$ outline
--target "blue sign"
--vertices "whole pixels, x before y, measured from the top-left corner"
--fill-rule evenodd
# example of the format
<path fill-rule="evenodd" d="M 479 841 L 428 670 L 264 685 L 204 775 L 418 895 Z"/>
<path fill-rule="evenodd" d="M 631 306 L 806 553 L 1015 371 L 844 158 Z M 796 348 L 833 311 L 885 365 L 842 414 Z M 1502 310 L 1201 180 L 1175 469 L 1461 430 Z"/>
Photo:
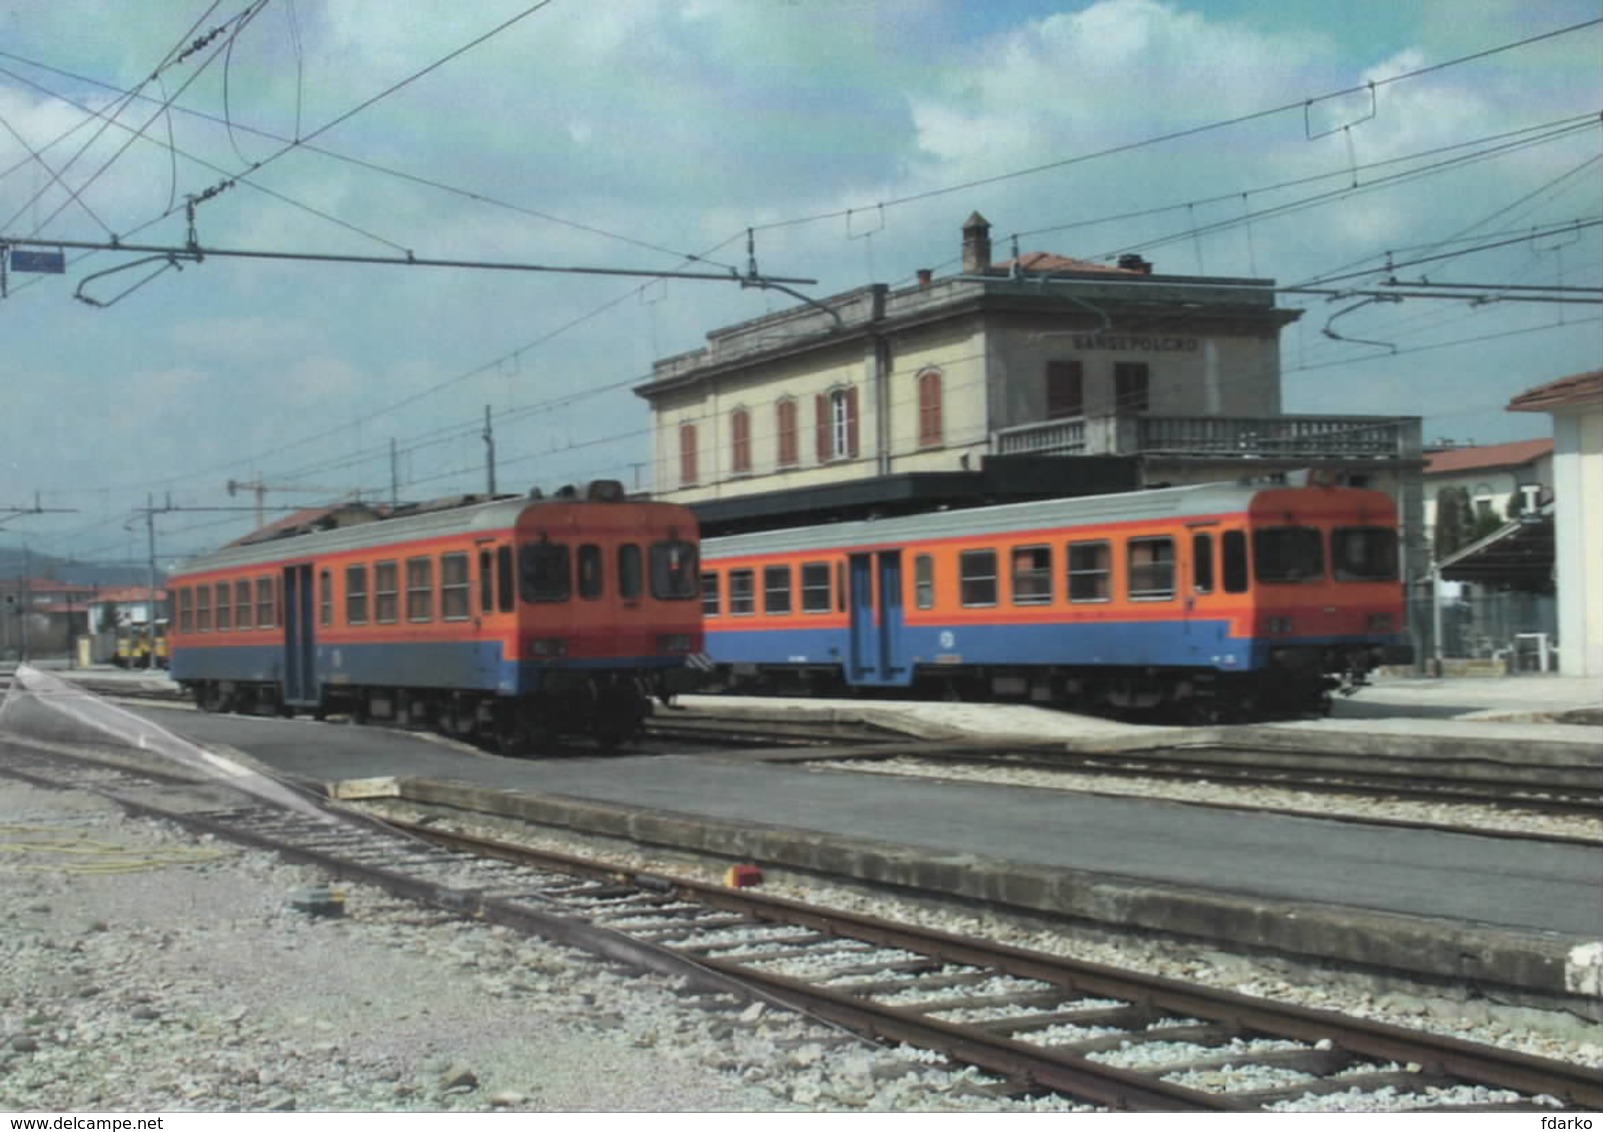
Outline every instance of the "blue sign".
<path fill-rule="evenodd" d="M 65 257 L 62 251 L 29 251 L 13 249 L 10 255 L 10 269 L 17 272 L 33 272 L 60 274 L 65 272 Z"/>

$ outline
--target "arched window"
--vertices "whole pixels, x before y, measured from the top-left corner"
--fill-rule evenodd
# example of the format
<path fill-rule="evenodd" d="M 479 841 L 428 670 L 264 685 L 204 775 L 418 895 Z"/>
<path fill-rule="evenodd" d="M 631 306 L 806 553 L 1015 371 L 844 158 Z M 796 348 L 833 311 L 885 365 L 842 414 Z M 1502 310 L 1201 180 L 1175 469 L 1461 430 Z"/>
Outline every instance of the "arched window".
<path fill-rule="evenodd" d="M 750 419 L 748 411 L 744 408 L 738 408 L 731 415 L 731 469 L 734 474 L 749 474 L 752 469 L 750 437 Z"/>
<path fill-rule="evenodd" d="M 776 434 L 778 438 L 778 465 L 783 468 L 796 466 L 799 462 L 799 452 L 797 428 L 797 406 L 795 400 L 787 397 L 779 401 L 776 406 Z"/>
<path fill-rule="evenodd" d="M 919 374 L 917 380 L 918 406 L 918 443 L 921 448 L 940 447 L 943 443 L 943 375 L 939 369 L 926 369 Z"/>
<path fill-rule="evenodd" d="M 858 401 L 856 388 L 842 388 L 817 397 L 816 404 L 817 411 L 816 430 L 817 453 L 820 464 L 835 459 L 856 457 L 858 453 Z"/>
<path fill-rule="evenodd" d="M 695 423 L 683 423 L 679 429 L 680 463 L 680 487 L 696 486 L 698 479 L 697 440 Z"/>

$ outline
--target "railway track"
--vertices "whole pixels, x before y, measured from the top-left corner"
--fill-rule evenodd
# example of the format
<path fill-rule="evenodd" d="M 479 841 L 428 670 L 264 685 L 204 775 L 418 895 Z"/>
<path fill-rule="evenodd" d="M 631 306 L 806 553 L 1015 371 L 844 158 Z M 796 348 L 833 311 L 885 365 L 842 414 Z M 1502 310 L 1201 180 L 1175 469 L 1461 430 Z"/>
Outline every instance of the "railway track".
<path fill-rule="evenodd" d="M 1369 1022 L 735 890 L 618 870 L 612 866 L 418 825 L 389 824 L 326 810 L 285 811 L 209 783 L 176 787 L 133 770 L 7 745 L 0 756 L 0 772 L 52 789 L 94 789 L 134 812 L 226 840 L 261 848 L 450 912 L 492 921 L 589 950 L 615 962 L 682 977 L 704 992 L 781 1004 L 877 1040 L 906 1043 L 991 1073 L 998 1093 L 1022 1095 L 1056 1092 L 1116 1109 L 1171 1111 L 1252 1111 L 1313 1096 L 1392 1089 L 1399 1109 L 1428 1105 L 1503 1110 L 1603 1107 L 1603 1086 L 1592 1069 Z M 1471 1105 L 1456 1103 L 1461 1085 L 1495 1090 Z M 1259 1088 L 1231 1091 L 1245 1066 L 1252 1066 Z"/>

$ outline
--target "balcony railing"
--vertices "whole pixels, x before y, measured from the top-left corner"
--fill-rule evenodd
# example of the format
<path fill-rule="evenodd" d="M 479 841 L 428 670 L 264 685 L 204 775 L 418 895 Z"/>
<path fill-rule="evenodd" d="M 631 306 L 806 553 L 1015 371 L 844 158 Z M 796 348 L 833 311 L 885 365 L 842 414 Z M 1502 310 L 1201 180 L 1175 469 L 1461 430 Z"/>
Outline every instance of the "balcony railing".
<path fill-rule="evenodd" d="M 1078 455 L 1156 455 L 1218 458 L 1225 457 L 1299 459 L 1418 459 L 1418 421 L 1413 418 L 1338 416 L 1217 417 L 1121 416 L 1117 417 L 1069 418 L 1011 427 L 992 434 L 991 452 L 995 454 Z"/>
<path fill-rule="evenodd" d="M 1076 417 L 1014 427 L 998 431 L 993 436 L 991 449 L 994 454 L 1076 455 L 1087 453 L 1086 424 L 1084 418 Z"/>

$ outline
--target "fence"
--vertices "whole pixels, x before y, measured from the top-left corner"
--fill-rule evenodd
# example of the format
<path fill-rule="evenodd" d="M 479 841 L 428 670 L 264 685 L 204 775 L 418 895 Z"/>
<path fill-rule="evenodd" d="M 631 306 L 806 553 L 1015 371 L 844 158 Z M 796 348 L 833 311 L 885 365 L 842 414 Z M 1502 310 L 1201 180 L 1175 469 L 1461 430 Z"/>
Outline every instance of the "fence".
<path fill-rule="evenodd" d="M 1502 662 L 1510 673 L 1560 669 L 1557 651 L 1557 621 L 1556 598 L 1552 595 L 1517 592 L 1472 593 L 1467 599 L 1440 597 L 1441 655 L 1444 659 Z M 1422 656 L 1429 658 L 1437 655 L 1432 635 L 1435 620 L 1429 597 L 1420 597 L 1412 603 L 1410 620 L 1420 635 Z"/>

